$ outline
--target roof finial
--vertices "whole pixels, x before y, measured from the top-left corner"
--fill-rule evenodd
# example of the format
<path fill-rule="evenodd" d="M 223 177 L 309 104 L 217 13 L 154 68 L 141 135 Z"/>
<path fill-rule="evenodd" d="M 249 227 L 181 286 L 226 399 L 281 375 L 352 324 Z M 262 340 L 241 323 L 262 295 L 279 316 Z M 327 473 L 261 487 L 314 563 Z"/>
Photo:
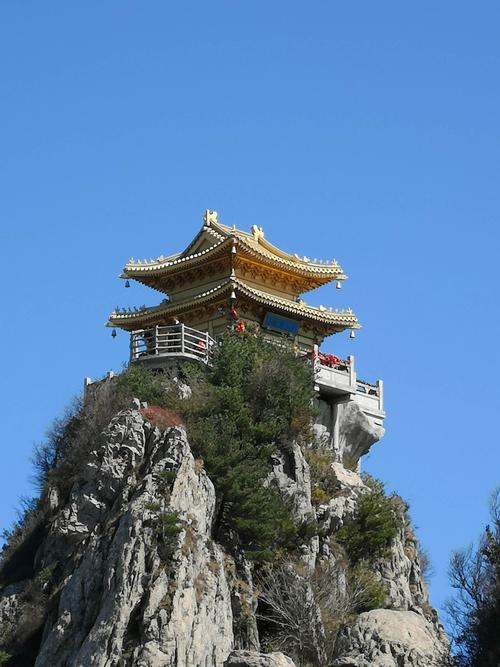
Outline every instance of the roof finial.
<path fill-rule="evenodd" d="M 208 209 L 206 209 L 204 214 L 203 221 L 206 226 L 210 226 L 212 222 L 213 223 L 218 223 L 217 216 L 217 211 L 211 211 Z"/>
<path fill-rule="evenodd" d="M 262 238 L 264 238 L 264 232 L 262 228 L 256 225 L 252 225 L 251 228 L 251 232 L 254 237 L 257 241 Z"/>

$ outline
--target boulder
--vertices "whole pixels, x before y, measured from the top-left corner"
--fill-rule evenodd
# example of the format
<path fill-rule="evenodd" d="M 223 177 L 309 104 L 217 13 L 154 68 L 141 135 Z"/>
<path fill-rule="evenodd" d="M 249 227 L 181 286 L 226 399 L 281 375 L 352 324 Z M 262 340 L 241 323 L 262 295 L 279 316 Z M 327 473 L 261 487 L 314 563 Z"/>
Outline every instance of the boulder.
<path fill-rule="evenodd" d="M 359 406 L 353 401 L 338 405 L 339 413 L 339 458 L 344 462 L 348 463 L 350 468 L 354 467 L 362 456 L 368 453 L 373 444 L 380 440 L 383 436 L 385 432 L 384 428 L 376 424 L 373 420 L 366 416 Z"/>
<path fill-rule="evenodd" d="M 442 667 L 448 654 L 448 646 L 438 634 L 435 627 L 421 614 L 410 611 L 399 611 L 387 609 L 378 609 L 360 614 L 351 626 L 347 626 L 340 632 L 335 645 L 332 667 Z"/>
<path fill-rule="evenodd" d="M 238 650 L 231 653 L 223 667 L 295 667 L 295 663 L 291 659 L 280 652 L 275 652 L 267 654 L 251 651 Z"/>

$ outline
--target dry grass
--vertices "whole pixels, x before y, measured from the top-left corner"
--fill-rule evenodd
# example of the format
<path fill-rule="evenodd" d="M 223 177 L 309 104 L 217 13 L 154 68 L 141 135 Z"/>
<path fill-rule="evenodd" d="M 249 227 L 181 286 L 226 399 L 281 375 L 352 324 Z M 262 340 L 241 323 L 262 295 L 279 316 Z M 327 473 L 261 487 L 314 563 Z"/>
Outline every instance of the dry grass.
<path fill-rule="evenodd" d="M 140 413 L 144 418 L 161 431 L 165 431 L 172 427 L 182 426 L 183 422 L 178 413 L 173 410 L 156 406 L 152 406 L 141 409 Z"/>

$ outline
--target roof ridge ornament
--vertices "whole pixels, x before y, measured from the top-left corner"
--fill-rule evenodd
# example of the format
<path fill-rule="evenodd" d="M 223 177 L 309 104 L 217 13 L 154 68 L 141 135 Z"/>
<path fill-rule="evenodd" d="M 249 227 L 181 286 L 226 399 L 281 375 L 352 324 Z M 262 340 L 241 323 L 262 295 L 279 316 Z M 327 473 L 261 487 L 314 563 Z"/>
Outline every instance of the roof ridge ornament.
<path fill-rule="evenodd" d="M 251 232 L 257 242 L 261 239 L 264 239 L 264 233 L 263 228 L 256 225 L 252 225 L 251 228 Z"/>
<path fill-rule="evenodd" d="M 218 224 L 218 218 L 217 220 L 218 215 L 217 211 L 213 210 L 206 209 L 203 217 L 203 221 L 205 226 L 210 227 L 212 223 Z"/>

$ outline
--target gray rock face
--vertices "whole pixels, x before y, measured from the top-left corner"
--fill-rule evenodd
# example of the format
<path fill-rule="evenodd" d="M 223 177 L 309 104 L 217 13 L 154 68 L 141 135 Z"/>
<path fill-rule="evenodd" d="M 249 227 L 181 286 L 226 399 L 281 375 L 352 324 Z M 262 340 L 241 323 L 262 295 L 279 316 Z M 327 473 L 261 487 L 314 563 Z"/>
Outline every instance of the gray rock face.
<path fill-rule="evenodd" d="M 393 541 L 388 557 L 381 559 L 375 564 L 375 568 L 384 584 L 387 591 L 387 605 L 395 609 L 408 610 L 422 605 L 427 607 L 428 594 L 427 587 L 422 575 L 419 562 L 417 541 L 409 525 L 403 525 Z"/>
<path fill-rule="evenodd" d="M 290 501 L 294 515 L 297 519 L 302 520 L 309 518 L 313 515 L 314 511 L 311 502 L 311 482 L 309 466 L 298 444 L 293 443 L 287 450 L 278 454 L 273 461 L 273 470 L 269 477 L 268 482 L 269 485 L 279 489 L 282 495 Z"/>
<path fill-rule="evenodd" d="M 322 527 L 329 532 L 332 533 L 341 528 L 345 521 L 349 521 L 354 515 L 356 504 L 356 500 L 360 494 L 369 492 L 369 488 L 364 483 L 359 474 L 347 469 L 340 463 L 332 463 L 331 467 L 332 475 L 335 481 L 337 492 L 327 505 L 321 506 L 318 510 L 318 518 L 321 519 Z"/>
<path fill-rule="evenodd" d="M 343 629 L 337 639 L 332 667 L 442 667 L 447 656 L 447 646 L 437 634 L 435 628 L 422 615 L 409 611 L 397 611 L 386 609 L 379 609 L 360 614 L 352 626 Z"/>
<path fill-rule="evenodd" d="M 66 554 L 76 538 L 82 540 L 73 552 L 55 618 L 48 626 L 35 667 L 71 665 L 75 666 L 120 664 L 147 667 L 165 666 L 222 665 L 234 643 L 230 587 L 225 572 L 225 557 L 220 547 L 210 540 L 210 530 L 215 504 L 214 487 L 203 470 L 197 467 L 182 430 L 174 428 L 164 435 L 149 426 L 136 411 L 127 411 L 111 423 L 106 446 L 93 454 L 85 473 L 85 484 L 73 490 L 70 501 L 54 522 L 43 558 L 48 561 L 56 559 L 58 550 Z M 166 538 L 160 537 L 162 516 L 175 517 L 180 533 Z M 175 476 L 171 489 L 166 489 L 163 474 L 166 470 Z M 145 464 L 146 470 L 138 486 L 134 470 Z"/>
<path fill-rule="evenodd" d="M 65 500 L 53 488 L 46 493 L 49 519 L 35 558 L 37 577 L 8 583 L 0 591 L 0 648 L 8 651 L 8 635 L 14 633 L 16 624 L 35 618 L 42 638 L 34 667 L 257 667 L 294 667 L 294 662 L 281 652 L 261 653 L 258 596 L 254 586 L 254 566 L 236 551 L 229 553 L 211 537 L 216 504 L 215 490 L 200 461 L 194 459 L 183 429 L 175 426 L 162 433 L 142 417 L 139 404 L 119 414 L 110 422 L 104 444 L 92 451 L 80 477 Z M 417 543 L 409 525 L 404 525 L 391 545 L 390 556 L 374 563 L 372 569 L 387 589 L 387 609 L 378 609 L 361 614 L 326 647 L 320 599 L 315 598 L 315 577 L 325 565 L 333 569 L 321 586 L 337 586 L 339 605 L 347 591 L 346 561 L 330 543 L 337 530 L 354 518 L 357 497 L 370 491 L 359 475 L 338 462 L 330 464 L 330 501 L 316 508 L 311 501 L 311 471 L 300 447 L 293 443 L 276 455 L 266 484 L 276 489 L 287 501 L 297 522 L 316 520 L 321 528 L 314 537 L 305 537 L 292 562 L 286 563 L 304 583 L 310 608 L 315 610 L 314 623 L 306 625 L 315 649 L 315 667 L 327 665 L 326 655 L 333 656 L 330 667 L 424 667 L 436 667 L 449 648 L 434 611 L 429 607 L 426 587 L 420 571 Z M 357 460 L 381 434 L 356 406 L 344 406 L 339 429 L 344 459 Z M 32 591 L 43 598 L 47 584 L 40 573 L 57 571 L 57 586 L 50 604 L 36 609 Z M 302 595 L 293 612 L 300 616 L 306 595 Z"/>

